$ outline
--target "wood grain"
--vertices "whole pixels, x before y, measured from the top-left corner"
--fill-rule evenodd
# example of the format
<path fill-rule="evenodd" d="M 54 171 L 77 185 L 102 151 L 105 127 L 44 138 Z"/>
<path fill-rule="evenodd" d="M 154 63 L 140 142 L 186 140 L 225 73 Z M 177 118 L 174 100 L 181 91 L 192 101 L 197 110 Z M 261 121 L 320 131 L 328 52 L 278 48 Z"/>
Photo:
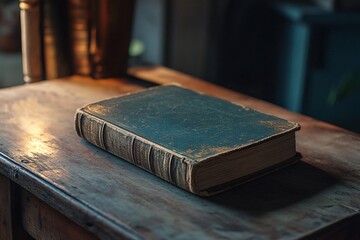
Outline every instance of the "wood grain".
<path fill-rule="evenodd" d="M 118 158 L 91 145 L 77 137 L 73 128 L 75 110 L 85 104 L 124 93 L 138 91 L 141 87 L 124 80 L 109 79 L 96 81 L 75 76 L 70 78 L 43 82 L 0 91 L 0 121 L 3 125 L 0 129 L 0 173 L 14 181 L 68 218 L 81 226 L 101 239 L 117 239 L 121 238 L 140 239 L 144 238 L 177 239 L 255 239 L 293 239 L 308 237 L 322 229 L 358 214 L 360 206 L 360 136 L 342 129 L 298 114 L 292 113 L 273 105 L 161 67 L 132 69 L 131 74 L 162 84 L 170 82 L 177 82 L 188 87 L 300 123 L 303 129 L 297 134 L 297 148 L 303 157 L 300 163 L 284 169 L 214 197 L 203 199 L 188 193 Z"/>

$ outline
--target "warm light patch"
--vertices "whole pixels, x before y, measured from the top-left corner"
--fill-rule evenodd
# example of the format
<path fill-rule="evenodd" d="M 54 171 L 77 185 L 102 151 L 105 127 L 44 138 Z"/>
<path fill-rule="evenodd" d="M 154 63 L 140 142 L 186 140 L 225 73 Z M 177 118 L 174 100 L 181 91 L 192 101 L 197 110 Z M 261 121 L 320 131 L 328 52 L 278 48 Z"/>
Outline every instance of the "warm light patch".
<path fill-rule="evenodd" d="M 23 148 L 29 157 L 34 159 L 40 156 L 50 156 L 57 152 L 57 149 L 52 146 L 52 142 L 54 138 L 52 135 L 46 134 L 46 132 L 47 126 L 43 124 L 41 125 L 33 124 L 32 126 L 28 126 L 27 130 L 29 134 L 28 137 L 30 138 L 24 138 L 22 141 Z"/>
<path fill-rule="evenodd" d="M 43 120 L 40 116 L 44 114 L 48 114 L 48 108 L 44 107 L 37 99 L 30 97 L 9 106 L 9 107 L 16 118 L 10 118 L 8 123 L 13 123 L 14 127 L 19 128 L 22 133 L 19 139 L 19 144 L 22 150 L 23 149 L 26 156 L 22 156 L 27 158 L 35 159 L 41 156 L 50 156 L 54 155 L 57 151 L 54 142 L 55 137 L 48 132 L 49 125 L 50 123 Z"/>

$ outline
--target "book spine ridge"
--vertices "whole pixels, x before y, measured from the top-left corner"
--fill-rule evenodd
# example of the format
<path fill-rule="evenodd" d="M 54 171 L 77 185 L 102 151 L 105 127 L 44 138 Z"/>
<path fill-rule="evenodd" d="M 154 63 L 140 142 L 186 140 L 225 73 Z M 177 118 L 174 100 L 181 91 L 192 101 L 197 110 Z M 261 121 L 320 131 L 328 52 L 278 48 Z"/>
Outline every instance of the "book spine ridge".
<path fill-rule="evenodd" d="M 195 192 L 194 190 L 191 172 L 193 168 L 193 164 L 185 157 L 177 154 L 169 150 L 124 129 L 107 122 L 80 109 L 76 112 L 75 119 L 75 130 L 78 136 L 83 138 L 95 145 L 113 154 L 146 170 L 159 177 L 184 189 L 191 192 Z"/>
<path fill-rule="evenodd" d="M 84 138 L 82 131 L 82 128 L 80 126 L 82 125 L 82 121 L 83 113 L 81 112 L 77 112 L 77 114 L 75 116 L 75 128 L 77 135 L 83 138 Z"/>

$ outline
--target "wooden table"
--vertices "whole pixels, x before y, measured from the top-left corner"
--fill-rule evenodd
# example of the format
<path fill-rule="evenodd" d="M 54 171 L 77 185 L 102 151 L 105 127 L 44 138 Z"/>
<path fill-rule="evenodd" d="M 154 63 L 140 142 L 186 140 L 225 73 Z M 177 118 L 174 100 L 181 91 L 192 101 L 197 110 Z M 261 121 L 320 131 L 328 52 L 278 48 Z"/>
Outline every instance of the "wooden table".
<path fill-rule="evenodd" d="M 0 239 L 32 239 L 118 239 L 122 238 L 139 239 L 289 239 L 345 236 L 359 239 L 360 177 L 360 136 L 337 127 L 300 115 L 292 113 L 273 105 L 161 67 L 148 67 L 129 70 L 131 74 L 157 84 L 176 82 L 188 87 L 300 123 L 303 129 L 297 133 L 297 148 L 303 157 L 301 162 L 214 197 L 200 198 L 184 191 L 114 156 L 95 147 L 75 135 L 74 128 L 74 113 L 77 108 L 87 103 L 129 92 L 139 91 L 144 88 L 139 82 L 121 79 L 95 80 L 75 76 L 65 79 L 47 81 L 6 89 L 0 91 Z"/>

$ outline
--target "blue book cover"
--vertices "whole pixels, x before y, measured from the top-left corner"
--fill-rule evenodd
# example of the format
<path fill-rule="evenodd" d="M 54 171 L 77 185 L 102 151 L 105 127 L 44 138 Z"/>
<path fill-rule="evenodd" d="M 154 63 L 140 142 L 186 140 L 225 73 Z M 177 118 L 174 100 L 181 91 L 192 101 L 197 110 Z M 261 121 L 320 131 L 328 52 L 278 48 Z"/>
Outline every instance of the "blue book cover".
<path fill-rule="evenodd" d="M 178 86 L 172 85 L 167 85 L 90 104 L 78 110 L 75 123 L 77 134 L 94 144 L 176 185 L 194 193 L 206 195 L 206 191 L 243 177 L 263 170 L 280 163 L 296 155 L 295 144 L 295 131 L 299 129 L 298 124 L 248 108 Z"/>

